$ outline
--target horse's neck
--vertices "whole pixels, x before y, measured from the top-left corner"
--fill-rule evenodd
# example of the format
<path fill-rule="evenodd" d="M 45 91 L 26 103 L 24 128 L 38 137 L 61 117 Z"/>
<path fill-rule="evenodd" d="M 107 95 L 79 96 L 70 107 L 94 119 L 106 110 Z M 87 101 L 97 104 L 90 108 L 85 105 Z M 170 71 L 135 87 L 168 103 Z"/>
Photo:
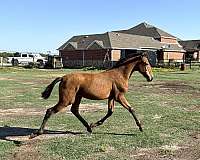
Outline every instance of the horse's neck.
<path fill-rule="evenodd" d="M 122 75 L 126 81 L 127 80 L 131 77 L 131 76 L 137 63 L 137 61 L 133 61 L 133 62 L 128 63 L 119 67 L 118 70 Z"/>

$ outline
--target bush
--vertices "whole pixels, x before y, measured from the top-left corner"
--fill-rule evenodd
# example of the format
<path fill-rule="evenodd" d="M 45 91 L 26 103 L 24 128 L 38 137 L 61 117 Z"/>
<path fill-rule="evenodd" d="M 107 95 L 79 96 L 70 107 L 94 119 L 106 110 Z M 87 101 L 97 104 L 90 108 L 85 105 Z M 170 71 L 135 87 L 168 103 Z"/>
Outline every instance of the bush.
<path fill-rule="evenodd" d="M 7 57 L 12 57 L 13 55 L 13 53 L 2 52 L 1 54 L 0 52 L 0 57 L 6 58 Z"/>

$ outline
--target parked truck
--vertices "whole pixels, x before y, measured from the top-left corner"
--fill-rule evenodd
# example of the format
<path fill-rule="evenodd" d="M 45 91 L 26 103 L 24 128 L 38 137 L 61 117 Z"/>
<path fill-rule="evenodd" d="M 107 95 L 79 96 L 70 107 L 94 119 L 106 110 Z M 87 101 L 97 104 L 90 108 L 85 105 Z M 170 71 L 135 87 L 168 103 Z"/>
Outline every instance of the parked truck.
<path fill-rule="evenodd" d="M 10 63 L 11 63 L 16 66 L 17 65 L 21 64 L 24 65 L 28 65 L 30 63 L 39 63 L 44 65 L 47 60 L 46 59 L 46 58 L 37 53 L 38 54 L 34 53 L 21 53 L 17 52 L 16 54 L 15 52 L 13 57 L 7 57 L 7 62 Z"/>

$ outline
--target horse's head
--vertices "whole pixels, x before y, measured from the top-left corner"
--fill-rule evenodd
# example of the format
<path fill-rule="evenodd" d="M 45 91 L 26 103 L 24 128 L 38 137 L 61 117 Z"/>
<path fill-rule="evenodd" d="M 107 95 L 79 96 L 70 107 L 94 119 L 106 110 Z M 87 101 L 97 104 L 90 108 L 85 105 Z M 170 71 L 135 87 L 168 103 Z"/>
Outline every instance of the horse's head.
<path fill-rule="evenodd" d="M 148 57 L 146 53 L 145 53 L 141 55 L 141 62 L 140 60 L 137 66 L 137 71 L 138 71 L 148 80 L 146 81 L 150 81 L 149 82 L 153 80 L 153 74 L 151 66 L 148 60 Z"/>

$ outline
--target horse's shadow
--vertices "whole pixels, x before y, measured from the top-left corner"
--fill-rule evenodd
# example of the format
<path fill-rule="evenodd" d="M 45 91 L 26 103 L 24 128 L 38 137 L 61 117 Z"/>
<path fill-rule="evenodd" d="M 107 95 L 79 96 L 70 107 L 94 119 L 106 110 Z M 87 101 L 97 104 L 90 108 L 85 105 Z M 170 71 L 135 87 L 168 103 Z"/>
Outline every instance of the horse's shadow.
<path fill-rule="evenodd" d="M 6 126 L 2 126 L 4 127 L 0 127 L 0 140 L 10 141 L 16 143 L 14 144 L 19 144 L 22 142 L 18 140 L 13 140 L 12 136 L 13 137 L 19 137 L 28 136 L 28 138 L 31 134 L 36 132 L 37 130 L 38 129 L 28 128 L 16 127 Z M 45 134 L 48 135 L 57 135 L 70 134 L 72 135 L 83 134 L 82 132 L 78 132 L 64 131 L 45 130 L 44 131 L 44 136 Z"/>
<path fill-rule="evenodd" d="M 19 140 L 15 140 L 11 137 L 19 137 L 28 136 L 28 137 L 33 133 L 37 131 L 37 129 L 29 128 L 16 127 L 6 126 L 2 126 L 4 127 L 0 127 L 0 140 L 10 141 L 18 145 L 19 145 L 23 142 Z M 44 133 L 44 135 L 77 135 L 86 134 L 86 132 L 82 132 L 66 131 L 61 131 L 49 130 L 45 130 Z M 106 135 L 123 136 L 135 136 L 135 134 L 122 133 L 102 132 L 94 132 L 91 134 L 100 135 Z"/>

